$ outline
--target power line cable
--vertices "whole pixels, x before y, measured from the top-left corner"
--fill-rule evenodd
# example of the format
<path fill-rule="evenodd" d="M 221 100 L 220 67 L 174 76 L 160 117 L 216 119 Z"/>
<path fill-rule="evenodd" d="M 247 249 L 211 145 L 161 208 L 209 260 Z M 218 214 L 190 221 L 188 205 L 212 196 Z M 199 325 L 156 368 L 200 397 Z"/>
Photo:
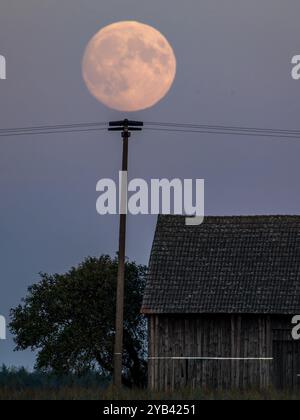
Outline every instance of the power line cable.
<path fill-rule="evenodd" d="M 266 137 L 292 139 L 300 139 L 300 130 L 295 130 L 249 127 L 217 125 L 179 123 L 157 122 L 146 122 L 144 125 L 144 130 L 148 130 L 162 132 L 171 132 L 190 133 L 205 134 L 228 135 L 232 135 L 256 137 Z M 55 125 L 45 125 L 29 127 L 10 128 L 6 129 L 0 129 L 0 137 L 6 137 L 26 135 L 53 134 L 58 134 L 82 132 L 103 131 L 107 129 L 108 123 L 106 122 L 94 122 L 90 123 L 65 124 Z"/>
<path fill-rule="evenodd" d="M 102 123 L 85 123 L 71 124 L 51 125 L 36 126 L 30 127 L 22 127 L 14 128 L 0 129 L 0 133 L 25 131 L 46 130 L 53 130 L 77 128 L 92 127 L 101 127 L 109 124 L 105 122 L 100 122 Z"/>
<path fill-rule="evenodd" d="M 192 133 L 205 134 L 228 135 L 242 136 L 257 137 L 267 137 L 271 138 L 292 139 L 300 139 L 300 131 L 297 135 L 292 133 L 284 133 L 276 132 L 272 133 L 262 132 L 229 131 L 213 130 L 214 129 L 208 130 L 197 130 L 187 129 L 165 128 L 157 128 L 145 127 L 144 130 L 153 131 L 175 133 L 173 132 L 182 133 Z"/>
<path fill-rule="evenodd" d="M 51 134 L 75 133 L 90 132 L 97 132 L 106 130 L 106 128 L 88 128 L 84 129 L 79 129 L 73 130 L 75 129 L 65 130 L 58 130 L 52 131 L 54 130 L 46 131 L 35 131 L 29 132 L 31 131 L 19 132 L 9 132 L 4 134 L 2 133 L 1 132 L 0 137 L 8 137 L 30 135 Z"/>
<path fill-rule="evenodd" d="M 156 122 L 148 122 L 144 124 L 147 125 L 159 126 L 168 128 L 169 127 L 195 129 L 209 129 L 235 131 L 241 131 L 260 132 L 281 133 L 300 134 L 300 130 L 277 129 L 269 128 L 246 127 L 236 126 L 214 125 L 200 124 L 178 123 Z"/>

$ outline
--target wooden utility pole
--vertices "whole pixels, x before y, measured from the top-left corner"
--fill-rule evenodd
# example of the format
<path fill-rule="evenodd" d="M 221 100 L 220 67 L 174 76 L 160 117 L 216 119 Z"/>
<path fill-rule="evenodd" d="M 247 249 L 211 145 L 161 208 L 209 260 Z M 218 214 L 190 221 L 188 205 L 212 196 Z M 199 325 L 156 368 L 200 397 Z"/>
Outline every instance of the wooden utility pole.
<path fill-rule="evenodd" d="M 131 137 L 131 131 L 141 131 L 143 124 L 142 122 L 124 120 L 124 121 L 109 122 L 109 131 L 121 131 L 122 133 L 123 144 L 122 165 L 122 181 L 119 187 L 121 189 L 119 197 L 120 199 L 120 206 L 119 210 L 120 214 L 119 237 L 118 271 L 117 282 L 116 307 L 115 339 L 114 348 L 114 365 L 113 376 L 114 384 L 117 388 L 121 388 L 122 384 L 122 367 L 123 345 L 124 313 L 125 264 L 126 240 L 127 199 L 127 183 L 129 138 Z"/>

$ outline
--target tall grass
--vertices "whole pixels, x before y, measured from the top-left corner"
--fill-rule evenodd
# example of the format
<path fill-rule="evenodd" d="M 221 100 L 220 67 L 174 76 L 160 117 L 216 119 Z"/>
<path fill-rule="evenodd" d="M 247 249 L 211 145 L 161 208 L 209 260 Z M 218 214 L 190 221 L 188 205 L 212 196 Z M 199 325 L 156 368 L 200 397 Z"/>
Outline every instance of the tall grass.
<path fill-rule="evenodd" d="M 194 390 L 186 388 L 173 392 L 153 392 L 146 390 L 133 389 L 135 390 L 124 389 L 119 392 L 110 384 L 109 378 L 101 376 L 99 373 L 91 372 L 81 377 L 70 375 L 59 377 L 52 374 L 48 374 L 41 372 L 34 372 L 30 373 L 23 368 L 19 369 L 9 369 L 4 366 L 0 370 L 0 400 L 119 400 L 225 400 L 300 400 L 300 393 L 284 392 L 275 391 L 271 389 L 262 391 L 254 390 L 245 391 L 237 390 L 228 391 Z"/>
<path fill-rule="evenodd" d="M 74 375 L 72 374 L 60 376 L 39 371 L 29 372 L 24 368 L 8 368 L 3 365 L 0 369 L 0 399 L 14 399 L 17 397 L 23 399 L 39 399 L 39 395 L 43 398 L 48 395 L 54 398 L 56 394 L 67 393 L 69 399 L 75 392 L 85 394 L 94 389 L 98 394 L 100 390 L 104 390 L 108 385 L 111 379 L 96 372 L 89 372 L 81 376 Z"/>
<path fill-rule="evenodd" d="M 165 393 L 158 393 L 146 391 L 134 390 L 124 390 L 118 393 L 111 388 L 103 390 L 99 388 L 86 388 L 73 385 L 75 386 L 63 387 L 56 389 L 51 388 L 33 389 L 28 388 L 16 390 L 8 387 L 0 387 L 0 400 L 132 400 L 202 400 L 200 401 L 209 400 L 300 400 L 300 394 L 283 393 L 272 391 L 267 391 L 263 392 L 255 391 L 243 392 L 237 391 L 219 392 L 196 390 L 193 391 L 183 390 L 179 392 Z"/>

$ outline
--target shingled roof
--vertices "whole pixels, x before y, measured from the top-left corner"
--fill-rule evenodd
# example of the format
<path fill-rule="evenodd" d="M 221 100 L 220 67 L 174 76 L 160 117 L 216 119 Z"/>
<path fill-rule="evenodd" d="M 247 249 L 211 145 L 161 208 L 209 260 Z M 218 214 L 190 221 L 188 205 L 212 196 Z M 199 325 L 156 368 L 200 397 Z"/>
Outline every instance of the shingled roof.
<path fill-rule="evenodd" d="M 180 216 L 159 216 L 150 261 L 150 268 L 141 312 L 149 314 L 154 313 L 178 314 L 183 313 L 236 313 L 279 314 L 300 314 L 300 216 L 273 216 L 207 217 L 202 225 L 194 227 L 185 225 L 185 218 Z"/>

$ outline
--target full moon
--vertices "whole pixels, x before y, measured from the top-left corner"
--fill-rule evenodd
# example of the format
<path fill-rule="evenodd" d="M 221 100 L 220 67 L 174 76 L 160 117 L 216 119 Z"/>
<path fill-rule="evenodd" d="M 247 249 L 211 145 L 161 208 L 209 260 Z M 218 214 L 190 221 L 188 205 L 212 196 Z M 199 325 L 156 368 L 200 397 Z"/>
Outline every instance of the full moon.
<path fill-rule="evenodd" d="M 176 60 L 174 52 L 168 41 L 159 31 L 148 25 L 133 21 L 125 21 L 108 25 L 95 34 L 88 44 L 84 54 L 82 67 L 83 77 L 90 93 L 98 100 L 110 108 L 121 111 L 137 111 L 151 107 L 161 100 L 167 93 L 173 84 L 176 73 Z"/>

